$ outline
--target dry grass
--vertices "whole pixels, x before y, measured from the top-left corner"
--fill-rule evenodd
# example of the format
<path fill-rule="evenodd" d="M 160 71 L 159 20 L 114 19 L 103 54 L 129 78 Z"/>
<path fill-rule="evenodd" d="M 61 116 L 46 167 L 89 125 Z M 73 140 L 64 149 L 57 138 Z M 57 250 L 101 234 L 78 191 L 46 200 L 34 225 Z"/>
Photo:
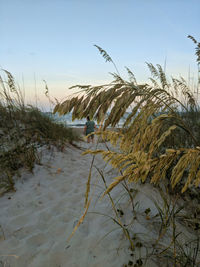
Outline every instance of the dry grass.
<path fill-rule="evenodd" d="M 23 168 L 32 171 L 34 167 L 35 163 L 40 163 L 40 158 L 37 151 L 38 147 L 45 146 L 50 147 L 55 146 L 59 149 L 62 150 L 67 143 L 71 143 L 75 140 L 78 140 L 78 135 L 69 128 L 67 128 L 62 124 L 57 123 L 53 118 L 48 117 L 37 108 L 26 104 L 25 106 L 23 96 L 19 88 L 15 84 L 14 79 L 9 71 L 5 71 L 7 77 L 3 80 L 0 76 L 0 111 L 1 115 L 0 122 L 0 172 L 1 172 L 0 179 L 0 194 L 4 193 L 10 190 L 15 190 L 14 184 L 15 184 L 13 177 L 20 174 L 20 169 Z"/>
<path fill-rule="evenodd" d="M 158 247 L 145 255 L 145 259 L 151 258 L 162 259 L 167 258 L 166 266 L 199 266 L 199 232 L 197 238 L 189 243 L 189 247 L 185 244 L 181 244 L 178 239 L 179 234 L 175 231 L 180 211 L 175 200 L 177 196 L 188 204 L 192 194 L 199 205 L 200 179 L 200 109 L 193 94 L 188 87 L 184 78 L 167 78 L 160 64 L 155 66 L 149 63 L 147 65 L 151 73 L 150 83 L 138 84 L 133 73 L 127 68 L 129 80 L 123 79 L 110 56 L 101 48 L 96 46 L 106 61 L 111 62 L 114 66 L 117 73 L 113 74 L 114 79 L 112 83 L 99 86 L 83 86 L 79 85 L 71 87 L 80 90 L 77 94 L 56 105 L 53 111 L 62 115 L 72 111 L 73 118 L 82 119 L 88 115 L 95 120 L 104 127 L 96 133 L 102 140 L 120 148 L 120 152 L 103 150 L 86 151 L 85 154 L 101 154 L 104 160 L 122 173 L 105 189 L 104 195 L 109 194 L 115 187 L 127 182 L 148 182 L 166 187 L 168 192 L 165 198 L 163 207 L 157 206 L 160 225 L 161 225 L 159 236 L 154 245 Z M 108 126 L 116 127 L 127 110 L 130 111 L 128 117 L 124 117 L 124 126 L 116 132 L 107 130 Z M 160 241 L 170 230 L 171 239 L 168 247 L 162 247 Z M 200 44 L 193 37 L 188 36 L 196 45 L 197 64 L 200 65 Z M 142 266 L 144 259 L 138 258 L 133 266 Z M 128 195 L 131 196 L 131 191 L 127 190 Z M 89 198 L 89 189 L 86 194 Z M 127 265 L 133 265 L 132 261 Z M 144 215 L 149 217 L 148 212 Z M 199 214 L 195 217 L 200 219 Z"/>

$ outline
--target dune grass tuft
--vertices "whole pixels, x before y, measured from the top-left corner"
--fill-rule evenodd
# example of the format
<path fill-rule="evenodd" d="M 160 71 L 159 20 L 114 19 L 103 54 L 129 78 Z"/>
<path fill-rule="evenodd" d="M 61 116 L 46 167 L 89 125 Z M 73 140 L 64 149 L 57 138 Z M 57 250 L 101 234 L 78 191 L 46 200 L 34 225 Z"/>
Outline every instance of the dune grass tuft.
<path fill-rule="evenodd" d="M 55 106 L 54 111 L 62 115 L 72 111 L 73 118 L 81 119 L 89 114 L 91 118 L 96 119 L 98 123 L 102 125 L 101 129 L 95 133 L 104 142 L 110 142 L 113 147 L 112 150 L 99 150 L 97 146 L 96 150 L 88 150 L 83 154 L 101 155 L 104 160 L 120 173 L 110 185 L 106 186 L 103 196 L 107 195 L 110 197 L 111 191 L 122 185 L 129 199 L 129 203 L 134 207 L 132 192 L 126 184 L 136 182 L 142 185 L 146 183 L 153 183 L 152 187 L 162 188 L 160 194 L 163 199 L 161 205 L 155 201 L 154 205 L 157 209 L 157 214 L 151 218 L 151 210 L 148 206 L 143 215 L 151 230 L 153 225 L 157 225 L 156 229 L 157 239 L 146 242 L 139 237 L 132 236 L 130 247 L 135 249 L 135 253 L 131 253 L 132 257 L 125 266 L 150 266 L 149 259 L 160 266 L 199 266 L 200 260 L 199 240 L 200 200 L 199 196 L 200 188 L 200 108 L 196 98 L 183 77 L 177 78 L 173 77 L 168 78 L 161 66 L 147 63 L 151 76 L 148 83 L 138 84 L 133 73 L 127 67 L 128 80 L 122 78 L 111 57 L 100 47 L 96 46 L 106 61 L 113 64 L 117 73 L 112 74 L 114 79 L 111 83 L 100 86 L 84 85 L 78 85 L 71 87 L 78 89 L 78 93 Z M 183 219 L 183 229 L 190 228 L 195 239 L 190 240 L 177 230 Z M 193 37 L 188 36 L 196 45 L 197 64 L 200 65 L 200 44 Z M 134 222 L 129 225 L 127 240 L 129 240 L 134 228 Z M 111 198 L 113 210 L 121 211 L 120 215 L 125 213 L 118 208 Z M 188 205 L 195 211 L 195 215 L 189 218 Z M 142 215 L 133 211 L 132 222 Z M 89 199 L 89 184 L 87 183 L 86 195 Z M 120 129 L 118 124 L 123 117 L 124 123 Z M 184 206 L 185 215 L 181 214 Z M 114 131 L 108 127 L 115 127 Z M 87 180 L 91 183 L 91 177 Z M 147 251 L 142 253 L 143 248 Z M 163 194 L 163 187 L 166 194 Z"/>
<path fill-rule="evenodd" d="M 57 147 L 57 149 L 62 150 L 67 143 L 71 143 L 79 138 L 77 134 L 71 129 L 66 127 L 64 124 L 58 123 L 51 117 L 46 115 L 36 107 L 29 105 L 25 105 L 22 92 L 20 90 L 15 84 L 14 78 L 10 72 L 5 71 L 7 77 L 4 78 L 0 77 L 0 174 L 0 194 L 1 194 L 10 190 L 15 190 L 14 176 L 20 175 L 20 169 L 24 168 L 32 172 L 35 164 L 36 163 L 40 163 L 40 158 L 38 152 L 38 148 L 42 146 L 52 147 L 53 146 Z"/>

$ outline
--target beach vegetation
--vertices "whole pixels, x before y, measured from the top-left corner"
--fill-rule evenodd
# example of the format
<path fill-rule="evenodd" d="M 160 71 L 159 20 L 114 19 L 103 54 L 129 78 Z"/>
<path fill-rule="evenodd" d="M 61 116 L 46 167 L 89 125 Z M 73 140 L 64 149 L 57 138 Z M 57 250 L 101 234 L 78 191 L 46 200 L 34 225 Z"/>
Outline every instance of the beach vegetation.
<path fill-rule="evenodd" d="M 98 149 L 98 144 L 95 150 L 87 150 L 82 154 L 90 154 L 94 157 L 100 154 L 105 161 L 118 171 L 119 175 L 108 185 L 102 172 L 98 170 L 105 186 L 105 190 L 102 197 L 107 196 L 112 205 L 115 214 L 113 221 L 121 227 L 130 244 L 132 258 L 127 262 L 126 266 L 150 266 L 149 260 L 161 266 L 199 266 L 200 260 L 199 240 L 200 202 L 200 116 L 199 104 L 196 97 L 183 77 L 174 77 L 168 78 L 161 65 L 146 64 L 151 74 L 148 83 L 138 84 L 133 72 L 127 67 L 128 79 L 122 78 L 112 58 L 101 47 L 95 46 L 99 51 L 106 61 L 113 64 L 116 72 L 112 74 L 113 82 L 101 86 L 83 85 L 76 85 L 71 88 L 78 89 L 78 93 L 55 105 L 54 112 L 62 115 L 72 112 L 72 118 L 82 119 L 88 115 L 96 120 L 102 127 L 95 134 L 103 142 L 110 142 L 113 148 L 105 150 Z M 158 211 L 153 215 L 150 207 L 146 207 L 142 215 L 136 211 L 133 196 L 132 183 L 138 183 L 143 187 L 150 184 L 156 189 L 161 201 L 153 200 L 154 207 Z M 112 191 L 122 185 L 127 194 L 128 200 L 132 208 L 132 219 L 129 225 L 124 224 L 123 220 L 126 210 L 122 210 L 111 197 Z M 152 237 L 145 242 L 144 238 L 134 233 L 134 222 L 142 217 L 150 231 L 155 225 L 154 234 L 158 235 L 156 239 Z M 90 193 L 91 171 L 90 169 L 86 190 L 85 210 L 83 220 L 86 214 L 91 200 Z M 191 36 L 187 36 L 195 43 L 198 69 L 200 66 L 200 43 Z M 184 235 L 184 229 L 192 233 L 193 239 Z M 124 122 L 122 127 L 117 126 L 123 117 Z M 200 82 L 198 76 L 197 88 Z"/>
<path fill-rule="evenodd" d="M 178 185 L 182 185 L 181 191 L 182 193 L 192 186 L 198 187 L 200 182 L 200 173 L 199 169 L 200 157 L 200 133 L 199 129 L 200 125 L 199 116 L 200 112 L 198 104 L 193 93 L 189 88 L 184 78 L 175 78 L 173 77 L 169 80 L 160 65 L 155 66 L 150 63 L 146 63 L 152 75 L 150 79 L 151 83 L 137 84 L 134 76 L 131 71 L 127 68 L 130 78 L 127 82 L 116 73 L 113 73 L 114 81 L 109 84 L 100 86 L 73 86 L 73 88 L 80 88 L 78 95 L 68 99 L 63 102 L 56 105 L 54 111 L 61 115 L 72 111 L 72 117 L 80 119 L 86 117 L 88 113 L 91 118 L 95 118 L 99 124 L 103 122 L 103 128 L 95 134 L 108 141 L 114 146 L 118 144 L 120 148 L 121 152 L 105 151 L 100 150 L 88 151 L 85 153 L 98 154 L 102 154 L 102 157 L 114 167 L 123 172 L 108 188 L 105 193 L 109 192 L 119 183 L 123 180 L 144 182 L 148 180 L 152 183 L 157 184 L 164 179 L 170 180 L 171 187 L 174 188 Z M 120 120 L 124 115 L 128 108 L 130 110 L 129 115 L 124 120 L 123 127 L 117 131 L 110 131 L 107 126 L 116 127 Z M 107 61 L 112 61 L 105 51 L 97 46 Z M 199 44 L 198 42 L 196 50 L 198 64 L 200 64 L 199 57 Z M 79 97 L 79 94 L 84 92 L 84 96 Z"/>
<path fill-rule="evenodd" d="M 23 168 L 32 172 L 35 164 L 40 164 L 40 157 L 39 148 L 41 151 L 41 147 L 45 147 L 49 148 L 54 147 L 62 151 L 67 144 L 79 139 L 78 134 L 63 124 L 58 122 L 52 117 L 47 115 L 38 108 L 31 105 L 25 104 L 23 91 L 16 85 L 14 78 L 11 73 L 6 70 L 3 70 L 3 74 L 0 78 L 0 174 L 0 195 L 11 190 L 15 190 L 15 181 L 14 177 L 20 176 L 20 170 Z"/>

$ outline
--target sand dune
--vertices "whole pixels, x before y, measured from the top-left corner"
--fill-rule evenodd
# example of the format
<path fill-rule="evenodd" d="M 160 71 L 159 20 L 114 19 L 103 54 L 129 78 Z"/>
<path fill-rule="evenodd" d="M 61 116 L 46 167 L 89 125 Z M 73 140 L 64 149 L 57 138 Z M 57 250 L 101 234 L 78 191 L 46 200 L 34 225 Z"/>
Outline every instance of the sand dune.
<path fill-rule="evenodd" d="M 43 165 L 36 165 L 34 169 L 34 174 L 24 173 L 16 185 L 17 192 L 4 195 L 0 200 L 0 209 L 1 213 L 0 220 L 0 265 L 4 266 L 19 267 L 24 267 L 28 266 L 33 267 L 80 266 L 122 266 L 127 260 L 127 250 L 120 249 L 121 243 L 121 229 L 116 230 L 99 242 L 104 236 L 116 227 L 111 220 L 106 217 L 90 213 L 93 210 L 109 214 L 112 208 L 104 201 L 97 201 L 104 188 L 97 174 L 93 173 L 92 187 L 95 188 L 95 192 L 89 213 L 83 223 L 69 242 L 67 240 L 73 230 L 84 210 L 84 202 L 85 186 L 87 179 L 92 158 L 90 155 L 86 156 L 81 155 L 82 150 L 72 147 L 67 147 L 65 153 L 55 152 L 52 157 L 48 151 L 44 151 L 43 161 Z M 100 158 L 96 157 L 95 164 L 109 174 L 111 170 Z M 92 146 L 81 142 L 81 145 L 83 149 Z"/>
<path fill-rule="evenodd" d="M 82 151 L 89 148 L 95 148 L 95 145 L 79 142 L 80 149 L 69 146 L 62 152 L 43 150 L 42 165 L 36 165 L 33 174 L 25 172 L 16 184 L 17 192 L 7 194 L 0 198 L 0 267 L 98 267 L 121 267 L 129 262 L 133 262 L 142 257 L 147 259 L 146 248 L 152 249 L 151 245 L 157 241 L 160 224 L 155 215 L 159 213 L 154 204 L 163 202 L 157 189 L 148 184 L 142 185 L 132 184 L 134 201 L 134 211 L 127 194 L 122 186 L 118 186 L 111 194 L 119 209 L 124 211 L 124 215 L 120 219 L 125 226 L 131 224 L 131 233 L 139 236 L 141 242 L 145 242 L 146 246 L 132 252 L 130 248 L 130 244 L 123 234 L 122 228 L 113 221 L 115 217 L 108 195 L 101 201 L 100 197 L 106 188 L 97 170 L 93 167 L 90 196 L 92 196 L 92 201 L 85 219 L 71 239 L 67 241 L 77 223 L 84 212 L 84 199 L 86 184 L 92 159 L 91 155 L 82 156 Z M 104 174 L 108 185 L 118 173 L 113 171 L 111 167 L 102 160 L 100 156 L 96 156 L 94 163 Z M 184 241 L 194 237 L 191 232 L 179 223 L 176 228 L 182 233 L 180 237 Z M 164 239 L 160 240 L 160 246 L 167 247 L 171 243 L 170 230 Z M 156 263 L 148 259 L 147 266 L 165 266 L 162 261 Z M 151 223 L 146 217 L 145 209 L 150 208 Z M 98 148 L 106 148 L 101 143 Z"/>

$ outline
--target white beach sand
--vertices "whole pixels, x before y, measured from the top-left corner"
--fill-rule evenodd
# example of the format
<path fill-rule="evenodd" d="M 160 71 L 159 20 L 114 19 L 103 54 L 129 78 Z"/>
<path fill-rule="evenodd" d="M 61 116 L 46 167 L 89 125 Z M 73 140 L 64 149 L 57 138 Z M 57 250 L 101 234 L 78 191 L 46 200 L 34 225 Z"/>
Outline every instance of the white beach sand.
<path fill-rule="evenodd" d="M 0 198 L 0 259 L 6 266 L 31 267 L 81 266 L 120 266 L 126 261 L 126 252 L 117 250 L 120 246 L 120 240 L 119 236 L 120 230 L 109 236 L 99 243 L 100 239 L 116 226 L 106 217 L 90 213 L 89 212 L 84 222 L 68 243 L 67 240 L 84 211 L 84 197 L 87 179 L 92 158 L 90 155 L 86 156 L 81 155 L 82 151 L 69 145 L 64 153 L 56 152 L 51 158 L 48 150 L 42 161 L 43 165 L 36 165 L 34 169 L 34 174 L 24 173 L 16 185 L 17 192 L 7 194 Z M 108 204 L 104 201 L 99 201 L 95 210 L 109 214 L 109 209 Z M 94 163 L 101 168 L 106 164 L 99 158 Z M 94 210 L 95 201 L 98 198 L 94 195 L 90 210 Z M 103 192 L 103 188 L 95 190 L 98 192 Z M 90 147 L 91 145 L 82 143 L 83 146 Z M 123 254 L 123 257 L 119 257 L 118 254 Z M 93 185 L 96 179 L 92 179 Z M 15 256 L 8 256 L 6 255 L 17 255 Z"/>
<path fill-rule="evenodd" d="M 25 172 L 16 184 L 16 192 L 7 194 L 0 198 L 0 266 L 13 267 L 97 267 L 122 266 L 132 259 L 130 255 L 129 243 L 125 238 L 120 227 L 116 224 L 109 217 L 93 213 L 96 212 L 109 215 L 114 217 L 110 202 L 106 200 L 107 196 L 102 200 L 98 200 L 105 188 L 98 172 L 93 170 L 90 195 L 93 195 L 92 203 L 84 221 L 73 236 L 69 242 L 67 240 L 84 211 L 84 199 L 86 184 L 92 159 L 91 155 L 81 156 L 82 150 L 69 145 L 64 152 L 54 152 L 53 157 L 49 151 L 44 151 L 42 165 L 36 165 L 33 174 Z M 146 208 L 151 207 L 151 214 L 156 213 L 155 207 L 149 199 L 145 195 L 148 190 L 148 184 L 144 190 L 143 194 L 138 194 L 135 201 L 139 201 L 138 209 L 143 213 Z M 112 170 L 110 166 L 105 164 L 101 157 L 97 156 L 94 163 L 99 169 L 103 170 L 108 185 L 116 175 Z M 142 216 L 135 224 L 135 228 L 138 232 L 151 235 L 152 229 L 145 228 L 145 220 Z M 112 195 L 114 199 L 121 198 L 120 204 L 122 209 L 126 210 L 127 200 L 120 196 L 122 187 L 113 191 Z M 83 150 L 93 145 L 81 142 L 79 144 Z M 129 218 L 123 216 L 123 223 L 128 223 Z M 151 266 L 157 266 L 152 263 Z"/>

